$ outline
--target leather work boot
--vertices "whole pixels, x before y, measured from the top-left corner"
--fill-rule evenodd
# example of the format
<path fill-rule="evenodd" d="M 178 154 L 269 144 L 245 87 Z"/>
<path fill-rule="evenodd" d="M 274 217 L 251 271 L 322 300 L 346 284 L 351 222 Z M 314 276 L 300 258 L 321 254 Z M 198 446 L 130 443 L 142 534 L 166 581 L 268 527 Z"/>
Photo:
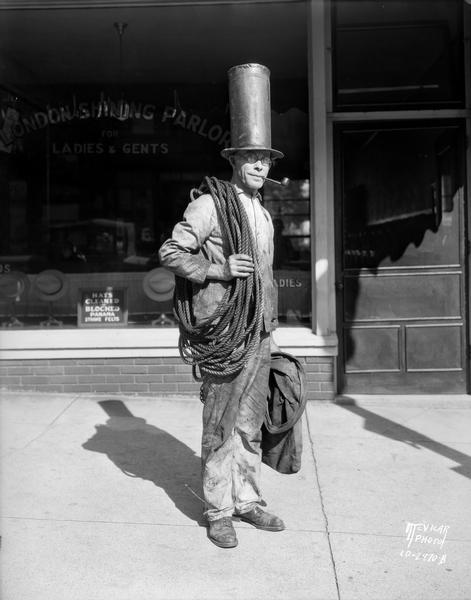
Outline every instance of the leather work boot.
<path fill-rule="evenodd" d="M 236 515 L 239 519 L 252 525 L 259 529 L 270 531 L 281 531 L 285 529 L 285 526 L 282 520 L 276 516 L 265 511 L 258 506 L 255 506 L 252 510 Z"/>
<path fill-rule="evenodd" d="M 209 521 L 209 526 L 208 537 L 216 546 L 223 548 L 232 548 L 237 546 L 238 542 L 235 531 L 233 527 L 231 517 L 224 517 L 216 520 Z"/>

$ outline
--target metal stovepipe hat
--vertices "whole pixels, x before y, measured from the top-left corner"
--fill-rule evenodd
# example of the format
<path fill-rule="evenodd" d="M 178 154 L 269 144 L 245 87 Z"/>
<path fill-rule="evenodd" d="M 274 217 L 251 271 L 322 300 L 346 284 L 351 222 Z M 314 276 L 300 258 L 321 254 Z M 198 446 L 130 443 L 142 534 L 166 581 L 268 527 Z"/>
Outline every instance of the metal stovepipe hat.
<path fill-rule="evenodd" d="M 238 151 L 269 151 L 272 159 L 281 158 L 285 155 L 277 150 L 271 148 L 271 120 L 270 97 L 270 71 L 265 65 L 251 63 L 234 66 L 228 70 L 229 88 L 229 100 L 231 131 L 231 147 L 222 150 L 221 155 L 225 158 Z"/>

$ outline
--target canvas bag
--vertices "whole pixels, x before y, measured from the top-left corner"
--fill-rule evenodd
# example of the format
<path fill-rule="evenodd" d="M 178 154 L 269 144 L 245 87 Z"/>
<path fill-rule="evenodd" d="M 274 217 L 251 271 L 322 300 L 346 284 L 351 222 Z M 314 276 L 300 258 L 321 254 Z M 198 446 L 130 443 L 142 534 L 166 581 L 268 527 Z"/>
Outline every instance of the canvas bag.
<path fill-rule="evenodd" d="M 306 401 L 306 376 L 301 363 L 294 356 L 280 351 L 272 353 L 269 380 L 269 391 L 265 419 L 262 428 L 262 461 L 279 472 L 286 474 L 298 472 L 301 466 L 302 444 L 302 428 L 301 417 L 305 409 Z"/>

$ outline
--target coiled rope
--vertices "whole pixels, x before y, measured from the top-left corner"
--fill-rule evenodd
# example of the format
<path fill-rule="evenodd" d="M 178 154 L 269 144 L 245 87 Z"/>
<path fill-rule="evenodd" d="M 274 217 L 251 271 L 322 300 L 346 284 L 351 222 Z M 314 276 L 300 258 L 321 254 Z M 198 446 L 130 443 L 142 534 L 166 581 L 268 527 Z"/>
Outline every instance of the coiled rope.
<path fill-rule="evenodd" d="M 254 271 L 246 278 L 237 277 L 227 282 L 228 286 L 221 301 L 213 315 L 196 325 L 192 316 L 191 302 L 192 296 L 192 284 L 187 279 L 177 276 L 174 298 L 174 313 L 179 325 L 180 334 L 179 343 L 180 355 L 185 362 L 192 365 L 194 378 L 201 381 L 203 375 L 211 375 L 215 377 L 224 377 L 235 374 L 241 370 L 257 349 L 263 321 L 263 283 L 255 243 L 246 212 L 233 185 L 228 182 L 206 177 L 203 184 L 196 192 L 200 196 L 206 188 L 213 198 L 220 224 L 222 237 L 227 240 L 231 254 L 245 254 L 253 257 Z M 196 375 L 199 368 L 200 376 Z"/>

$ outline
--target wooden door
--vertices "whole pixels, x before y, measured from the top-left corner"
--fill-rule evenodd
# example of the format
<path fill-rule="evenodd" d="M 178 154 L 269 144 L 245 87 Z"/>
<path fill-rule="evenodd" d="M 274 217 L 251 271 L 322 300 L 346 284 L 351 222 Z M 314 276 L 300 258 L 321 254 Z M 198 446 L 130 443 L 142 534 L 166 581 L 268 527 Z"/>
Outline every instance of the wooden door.
<path fill-rule="evenodd" d="M 464 135 L 458 124 L 420 126 L 414 124 L 343 127 L 337 132 L 337 304 L 340 335 L 339 386 L 341 393 L 466 393 L 466 362 L 467 330 L 465 322 L 465 292 L 466 288 L 464 218 Z"/>

